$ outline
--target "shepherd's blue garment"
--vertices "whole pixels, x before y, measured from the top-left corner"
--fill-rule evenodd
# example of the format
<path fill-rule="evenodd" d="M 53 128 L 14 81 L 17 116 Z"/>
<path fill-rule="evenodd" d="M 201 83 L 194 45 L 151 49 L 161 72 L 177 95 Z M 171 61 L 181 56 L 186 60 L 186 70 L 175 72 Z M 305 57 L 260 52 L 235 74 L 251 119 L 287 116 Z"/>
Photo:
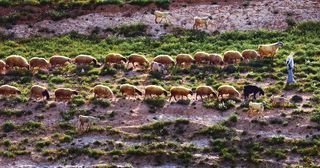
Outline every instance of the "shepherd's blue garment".
<path fill-rule="evenodd" d="M 288 73 L 287 83 L 291 83 L 295 82 L 293 72 L 294 66 L 293 53 L 291 53 L 288 57 L 286 63 L 287 63 L 287 67 Z"/>

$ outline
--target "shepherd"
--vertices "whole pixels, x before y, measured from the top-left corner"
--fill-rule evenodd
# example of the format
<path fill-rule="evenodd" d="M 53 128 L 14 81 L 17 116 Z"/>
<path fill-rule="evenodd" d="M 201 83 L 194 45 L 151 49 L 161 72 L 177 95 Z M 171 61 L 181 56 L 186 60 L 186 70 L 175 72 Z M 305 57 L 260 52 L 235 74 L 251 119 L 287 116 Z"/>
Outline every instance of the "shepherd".
<path fill-rule="evenodd" d="M 295 82 L 293 72 L 294 65 L 294 61 L 293 58 L 294 54 L 292 51 L 288 57 L 287 56 L 287 61 L 286 61 L 288 73 L 287 84 L 292 83 L 294 83 Z"/>

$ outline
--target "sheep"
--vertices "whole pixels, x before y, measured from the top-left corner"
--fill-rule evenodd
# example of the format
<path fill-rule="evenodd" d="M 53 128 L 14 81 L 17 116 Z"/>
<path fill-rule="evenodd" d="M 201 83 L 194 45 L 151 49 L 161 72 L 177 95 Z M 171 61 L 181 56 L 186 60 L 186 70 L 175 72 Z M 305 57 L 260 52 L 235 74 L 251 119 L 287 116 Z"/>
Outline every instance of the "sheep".
<path fill-rule="evenodd" d="M 195 62 L 194 58 L 189 54 L 178 54 L 176 57 L 176 61 L 177 65 L 182 65 L 183 63 L 188 66 L 189 65 Z"/>
<path fill-rule="evenodd" d="M 48 70 L 48 69 L 50 66 L 50 64 L 46 59 L 37 57 L 34 57 L 29 60 L 30 68 L 32 70 L 37 67 L 38 68 Z"/>
<path fill-rule="evenodd" d="M 106 55 L 105 59 L 105 63 L 108 64 L 116 63 L 118 64 L 122 62 L 126 63 L 127 61 L 127 59 L 123 56 L 121 54 L 115 53 L 111 53 L 107 55 Z"/>
<path fill-rule="evenodd" d="M 231 51 L 226 51 L 224 54 L 224 60 L 222 60 L 226 63 L 231 64 L 237 62 L 238 60 L 242 60 L 244 59 L 241 54 L 240 52 L 236 51 L 229 50 Z"/>
<path fill-rule="evenodd" d="M 55 101 L 57 101 L 70 100 L 72 95 L 78 95 L 78 91 L 67 88 L 59 88 L 55 90 Z"/>
<path fill-rule="evenodd" d="M 254 95 L 254 99 L 256 99 L 256 94 L 259 93 L 260 95 L 264 95 L 264 93 L 263 89 L 257 86 L 253 85 L 248 85 L 244 86 L 243 93 L 244 91 L 244 98 L 247 99 L 251 93 L 252 94 Z"/>
<path fill-rule="evenodd" d="M 60 66 L 64 66 L 66 62 L 67 64 L 67 62 L 71 63 L 71 59 L 65 56 L 55 55 L 49 58 L 49 62 L 52 67 Z"/>
<path fill-rule="evenodd" d="M 30 92 L 30 99 L 35 98 L 35 99 L 42 98 L 46 97 L 46 100 L 49 100 L 50 99 L 49 92 L 47 89 L 47 88 L 37 85 L 33 85 Z"/>
<path fill-rule="evenodd" d="M 154 72 L 160 72 L 162 74 L 166 74 L 167 73 L 166 66 L 163 64 L 156 62 L 152 61 L 150 65 L 151 65 L 151 71 Z"/>
<path fill-rule="evenodd" d="M 211 94 L 213 98 L 214 97 L 218 97 L 217 96 L 216 90 L 215 92 L 212 87 L 208 86 L 199 86 L 198 88 L 197 86 L 195 93 L 196 91 L 196 99 L 197 101 L 197 97 L 200 96 L 202 100 L 203 98 L 203 96 L 208 96 L 209 98 Z"/>
<path fill-rule="evenodd" d="M 128 84 L 124 84 L 120 86 L 120 91 L 123 96 L 124 92 L 127 96 L 134 96 L 134 98 L 136 94 L 141 95 L 142 95 L 142 92 L 138 89 L 136 88 L 138 87 Z"/>
<path fill-rule="evenodd" d="M 167 96 L 167 92 L 163 87 L 155 85 L 149 85 L 145 87 L 145 98 L 148 96 L 157 95 L 158 97 L 163 94 L 166 96 Z"/>
<path fill-rule="evenodd" d="M 205 26 L 206 30 L 208 27 L 209 20 L 212 20 L 212 17 L 210 16 L 206 17 L 194 17 L 194 20 L 193 29 L 198 29 L 200 27 Z"/>
<path fill-rule="evenodd" d="M 0 74 L 5 74 L 6 72 L 6 63 L 2 60 L 0 60 Z"/>
<path fill-rule="evenodd" d="M 84 125 L 87 124 L 87 127 L 84 129 L 86 130 L 90 129 L 92 125 L 100 121 L 100 119 L 96 117 L 91 116 L 79 115 L 79 121 L 78 119 L 79 125 L 79 129 L 81 132 L 84 128 Z"/>
<path fill-rule="evenodd" d="M 128 58 L 128 67 L 130 63 L 134 66 L 132 67 L 135 67 L 135 63 L 138 63 L 140 65 L 145 65 L 143 66 L 147 67 L 149 66 L 149 62 L 145 56 L 143 55 L 135 54 L 131 54 Z"/>
<path fill-rule="evenodd" d="M 90 55 L 79 55 L 74 58 L 74 62 L 79 65 L 84 64 L 90 64 L 92 63 L 96 66 L 100 66 L 100 65 L 97 59 Z"/>
<path fill-rule="evenodd" d="M 261 57 L 265 57 L 269 56 L 274 57 L 277 52 L 279 48 L 283 46 L 283 43 L 281 42 L 276 42 L 276 43 L 261 45 L 258 46 L 258 52 Z"/>
<path fill-rule="evenodd" d="M 209 56 L 209 54 L 205 52 L 196 52 L 194 55 L 194 59 L 196 63 L 207 63 Z"/>
<path fill-rule="evenodd" d="M 214 54 L 216 53 L 212 54 L 209 54 L 208 56 L 208 60 L 210 64 L 217 65 L 223 65 L 224 63 L 222 55 L 218 54 Z"/>
<path fill-rule="evenodd" d="M 189 100 L 188 96 L 190 93 L 191 97 L 193 94 L 192 90 L 184 87 L 182 86 L 175 86 L 171 88 L 170 91 L 171 95 L 169 101 L 171 101 L 171 98 L 174 97 L 175 101 L 176 99 L 177 101 L 176 96 L 182 96 L 182 100 L 185 95 Z"/>
<path fill-rule="evenodd" d="M 260 56 L 258 52 L 254 50 L 248 49 L 244 50 L 243 49 L 242 53 L 241 53 L 243 58 L 247 60 L 251 59 L 255 59 L 260 58 Z"/>
<path fill-rule="evenodd" d="M 162 22 L 163 19 L 165 19 L 166 23 L 170 22 L 169 18 L 168 20 L 168 15 L 172 15 L 168 12 L 162 11 L 156 11 L 154 12 L 155 18 L 155 23 L 157 23 L 157 24 Z M 160 21 L 157 20 L 160 19 Z"/>
<path fill-rule="evenodd" d="M 273 107 L 277 106 L 282 107 L 284 108 L 287 103 L 288 105 L 288 100 L 284 97 L 276 96 L 274 96 L 271 98 L 272 104 Z"/>
<path fill-rule="evenodd" d="M 223 85 L 219 87 L 218 90 L 218 97 L 220 97 L 221 96 L 223 100 L 223 95 L 226 94 L 228 94 L 230 98 L 230 96 L 235 96 L 240 98 L 241 94 L 240 96 L 239 90 L 238 92 L 235 87 L 228 85 Z"/>
<path fill-rule="evenodd" d="M 29 66 L 30 68 L 28 61 L 27 62 L 26 58 L 23 57 L 18 55 L 12 55 L 8 56 L 5 60 L 7 68 L 12 68 L 16 67 L 23 68 L 27 68 L 29 71 Z"/>
<path fill-rule="evenodd" d="M 9 85 L 4 85 L 0 86 L 0 95 L 8 96 L 11 95 L 21 94 L 21 91 L 17 88 L 13 86 Z"/>
<path fill-rule="evenodd" d="M 156 62 L 166 65 L 171 65 L 169 64 L 175 65 L 175 63 L 173 59 L 173 58 L 168 55 L 160 55 L 156 56 L 153 60 L 155 62 Z"/>
<path fill-rule="evenodd" d="M 100 85 L 96 85 L 92 90 L 94 93 L 94 97 L 96 97 L 101 98 L 99 97 L 105 98 L 109 98 L 113 99 L 114 97 L 114 95 L 112 91 L 108 86 Z"/>
<path fill-rule="evenodd" d="M 255 115 L 257 113 L 264 112 L 264 103 L 250 102 L 249 101 L 249 106 L 248 115 L 251 116 L 253 115 L 251 114 Z"/>

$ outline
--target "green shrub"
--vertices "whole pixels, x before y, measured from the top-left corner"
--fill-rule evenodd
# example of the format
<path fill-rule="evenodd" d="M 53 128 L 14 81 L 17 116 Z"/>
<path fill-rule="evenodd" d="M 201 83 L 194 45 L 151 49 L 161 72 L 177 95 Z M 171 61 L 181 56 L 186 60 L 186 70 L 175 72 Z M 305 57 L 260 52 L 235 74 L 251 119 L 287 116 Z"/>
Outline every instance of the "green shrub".
<path fill-rule="evenodd" d="M 1 127 L 3 128 L 1 129 L 5 132 L 9 132 L 13 131 L 16 127 L 15 123 L 12 121 L 8 120 L 4 122 Z"/>
<path fill-rule="evenodd" d="M 26 121 L 28 122 L 22 124 L 20 128 L 22 132 L 27 132 L 29 133 L 34 131 L 42 126 L 42 123 L 40 122 L 35 121 L 31 120 L 30 121 Z"/>
<path fill-rule="evenodd" d="M 94 99 L 92 102 L 93 104 L 99 106 L 103 108 L 106 108 L 110 106 L 111 104 L 109 100 L 107 99 Z"/>
<path fill-rule="evenodd" d="M 191 99 L 179 99 L 177 102 L 177 104 L 184 105 L 189 105 L 191 101 L 189 100 Z"/>
<path fill-rule="evenodd" d="M 318 110 L 314 110 L 311 115 L 310 120 L 310 121 L 320 124 L 320 111 Z"/>
<path fill-rule="evenodd" d="M 12 108 L 14 109 L 7 108 L 4 108 L 0 109 L 0 115 L 12 116 L 15 115 L 15 116 L 20 117 L 23 115 L 28 115 L 32 114 L 32 111 L 28 110 L 27 111 L 25 110 L 18 109 Z"/>
<path fill-rule="evenodd" d="M 70 102 L 69 102 L 72 107 L 78 107 L 84 105 L 86 101 L 85 100 L 81 95 L 75 95 L 77 96 L 73 96 Z"/>
<path fill-rule="evenodd" d="M 215 109 L 221 111 L 225 111 L 234 107 L 235 107 L 236 102 L 233 100 L 222 101 L 222 102 L 217 101 L 209 99 L 203 102 L 203 106 L 207 108 L 210 108 Z"/>
<path fill-rule="evenodd" d="M 101 70 L 100 75 L 105 76 L 105 75 L 109 75 L 114 76 L 116 73 L 117 75 L 117 70 L 116 69 L 111 67 L 112 68 L 104 66 Z"/>
<path fill-rule="evenodd" d="M 161 108 L 165 105 L 166 99 L 163 97 L 159 97 L 155 98 L 148 98 L 143 101 L 151 108 Z"/>
<path fill-rule="evenodd" d="M 303 100 L 302 96 L 296 95 L 295 95 L 291 97 L 290 101 L 294 103 L 301 103 Z"/>

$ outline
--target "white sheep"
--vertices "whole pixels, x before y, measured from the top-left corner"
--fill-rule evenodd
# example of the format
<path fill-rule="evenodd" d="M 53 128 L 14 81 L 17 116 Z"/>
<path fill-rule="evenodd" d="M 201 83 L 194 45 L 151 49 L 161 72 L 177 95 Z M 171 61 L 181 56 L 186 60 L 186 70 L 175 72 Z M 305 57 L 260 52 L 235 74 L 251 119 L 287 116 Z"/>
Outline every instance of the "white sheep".
<path fill-rule="evenodd" d="M 86 126 L 85 130 L 90 129 L 90 128 L 92 125 L 93 124 L 98 122 L 99 120 L 100 122 L 100 119 L 96 117 L 90 116 L 79 115 L 79 129 L 81 132 L 84 128 L 84 125 L 87 124 L 87 128 Z"/>
<path fill-rule="evenodd" d="M 156 72 L 160 72 L 162 74 L 166 74 L 167 73 L 166 66 L 163 64 L 156 62 L 153 61 L 151 64 L 151 71 Z"/>
<path fill-rule="evenodd" d="M 161 11 L 156 11 L 154 12 L 155 18 L 155 23 L 157 23 L 157 24 L 162 22 L 163 18 L 166 22 L 167 23 L 171 21 L 168 19 L 168 15 L 170 15 L 170 13 L 169 12 Z M 160 21 L 157 20 L 160 19 Z"/>
<path fill-rule="evenodd" d="M 253 102 L 249 102 L 249 107 L 248 114 L 249 116 L 253 115 L 257 113 L 264 112 L 264 103 Z"/>

